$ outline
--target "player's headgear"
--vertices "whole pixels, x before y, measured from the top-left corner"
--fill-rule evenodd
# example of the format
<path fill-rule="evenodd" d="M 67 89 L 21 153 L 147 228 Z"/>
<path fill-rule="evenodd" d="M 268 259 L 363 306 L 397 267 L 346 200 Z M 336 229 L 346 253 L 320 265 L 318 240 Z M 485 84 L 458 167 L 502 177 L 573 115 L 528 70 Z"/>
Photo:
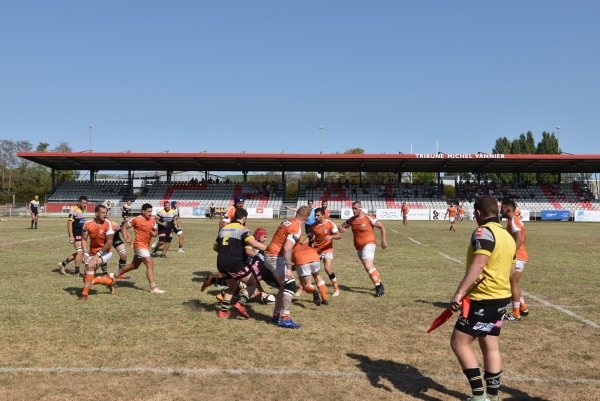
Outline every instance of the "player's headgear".
<path fill-rule="evenodd" d="M 172 201 L 171 204 L 172 207 L 174 208 L 177 204 L 179 202 L 175 201 Z"/>
<path fill-rule="evenodd" d="M 254 231 L 253 235 L 256 239 L 260 238 L 264 235 L 265 236 L 267 235 L 267 231 L 263 228 L 259 227 Z"/>
<path fill-rule="evenodd" d="M 234 200 L 235 202 L 236 203 L 241 202 L 245 202 L 244 196 L 240 194 L 239 194 L 237 195 L 236 195 Z"/>

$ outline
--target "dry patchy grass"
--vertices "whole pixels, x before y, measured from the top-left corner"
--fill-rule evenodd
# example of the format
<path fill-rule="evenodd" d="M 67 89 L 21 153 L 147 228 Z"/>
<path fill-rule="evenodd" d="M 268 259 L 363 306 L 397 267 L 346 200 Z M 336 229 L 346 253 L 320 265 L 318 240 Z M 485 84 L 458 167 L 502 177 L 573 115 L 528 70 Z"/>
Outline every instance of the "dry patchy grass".
<path fill-rule="evenodd" d="M 183 221 L 186 253 L 169 252 L 167 259 L 156 259 L 156 282 L 168 292 L 161 295 L 150 294 L 144 270 L 132 272 L 132 280 L 121 280 L 113 297 L 104 286 L 95 286 L 87 303 L 75 302 L 83 283 L 74 277 L 60 275 L 55 265 L 73 250 L 67 239 L 64 219 L 40 218 L 39 230 L 28 230 L 28 219 L 11 219 L 1 225 L 0 257 L 1 351 L 0 400 L 78 400 L 93 397 L 110 400 L 178 400 L 218 398 L 275 400 L 348 399 L 448 400 L 465 397 L 470 390 L 448 345 L 452 321 L 430 334 L 424 334 L 432 320 L 442 311 L 463 275 L 466 247 L 474 222 L 457 225 L 457 232 L 449 232 L 443 222 L 411 222 L 407 228 L 396 222 L 387 222 L 389 249 L 376 252 L 376 262 L 387 290 L 383 298 L 374 298 L 369 280 L 354 252 L 350 235 L 337 242 L 334 267 L 342 290 L 341 297 L 330 298 L 330 306 L 316 307 L 307 294 L 294 302 L 291 313 L 302 326 L 300 330 L 284 330 L 267 324 L 273 308 L 253 301 L 249 308 L 253 319 L 217 319 L 216 288 L 198 291 L 206 273 L 215 271 L 215 255 L 211 249 L 217 223 L 203 220 Z M 520 322 L 505 324 L 501 338 L 505 377 L 501 391 L 505 400 L 563 400 L 599 398 L 600 373 L 598 345 L 600 330 L 530 299 L 527 303 L 532 315 Z M 530 260 L 522 280 L 522 289 L 555 305 L 563 306 L 585 319 L 600 324 L 597 224 L 529 222 L 527 226 Z M 262 224 L 272 235 L 279 221 L 250 221 L 252 229 Z M 90 372 L 88 368 L 108 368 L 103 372 Z M 59 368 L 71 368 L 66 372 L 50 372 Z M 117 261 L 112 259 L 110 271 L 114 271 Z M 12 370 L 46 368 L 42 371 Z M 588 383 L 569 382 L 584 378 Z"/>

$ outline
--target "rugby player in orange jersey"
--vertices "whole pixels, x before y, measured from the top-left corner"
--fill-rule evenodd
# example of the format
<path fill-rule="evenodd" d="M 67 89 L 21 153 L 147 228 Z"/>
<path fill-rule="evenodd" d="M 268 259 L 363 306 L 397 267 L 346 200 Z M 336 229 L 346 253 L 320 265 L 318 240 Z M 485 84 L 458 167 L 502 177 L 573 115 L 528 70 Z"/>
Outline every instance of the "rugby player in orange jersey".
<path fill-rule="evenodd" d="M 323 211 L 323 215 L 325 219 L 330 219 L 330 211 L 328 208 L 328 201 L 323 199 L 321 208 Z"/>
<path fill-rule="evenodd" d="M 384 295 L 384 287 L 380 280 L 380 277 L 374 263 L 374 255 L 377 244 L 374 232 L 373 227 L 377 227 L 381 232 L 381 245 L 382 249 L 386 249 L 387 247 L 385 226 L 374 216 L 366 214 L 362 211 L 362 206 L 360 201 L 355 201 L 352 205 L 353 216 L 341 225 L 339 229 L 341 233 L 345 232 L 347 228 L 351 227 L 354 237 L 354 245 L 358 255 L 366 271 L 375 285 L 375 296 L 380 297 Z"/>
<path fill-rule="evenodd" d="M 321 304 L 328 305 L 326 289 L 325 283 L 319 273 L 320 267 L 320 257 L 316 250 L 307 244 L 299 243 L 293 249 L 292 256 L 292 260 L 300 280 L 300 282 L 306 292 L 313 294 L 313 300 L 316 306 L 320 306 Z M 311 276 L 314 278 L 318 288 L 314 287 L 311 282 Z"/>
<path fill-rule="evenodd" d="M 135 234 L 135 240 L 133 244 L 134 256 L 132 263 L 125 265 L 115 274 L 111 273 L 110 277 L 120 277 L 125 273 L 135 269 L 138 269 L 141 263 L 146 264 L 146 275 L 150 285 L 150 293 L 164 293 L 164 290 L 159 289 L 155 283 L 153 269 L 154 267 L 153 260 L 150 254 L 150 243 L 152 237 L 157 237 L 158 233 L 158 228 L 152 213 L 153 206 L 147 203 L 142 205 L 142 210 L 141 215 L 135 217 L 122 225 L 121 232 L 126 243 L 131 243 L 131 238 L 127 230 L 133 227 Z"/>
<path fill-rule="evenodd" d="M 403 219 L 403 225 L 406 226 L 408 225 L 407 220 L 408 216 L 409 208 L 407 207 L 405 202 L 403 202 L 402 205 L 401 211 Z"/>
<path fill-rule="evenodd" d="M 462 223 L 464 219 L 465 214 L 465 210 L 462 204 L 458 207 L 458 211 L 459 221 L 462 225 Z"/>
<path fill-rule="evenodd" d="M 530 313 L 525 304 L 519 284 L 520 279 L 525 266 L 528 261 L 528 254 L 525 247 L 526 237 L 525 227 L 521 221 L 516 215 L 516 204 L 510 200 L 504 200 L 501 205 L 501 215 L 508 220 L 506 229 L 514 239 L 517 247 L 516 258 L 517 259 L 515 271 L 510 278 L 511 286 L 512 314 L 507 314 L 506 320 L 517 321 L 521 320 L 521 315 L 526 316 Z"/>
<path fill-rule="evenodd" d="M 302 227 L 308 219 L 311 210 L 306 206 L 302 206 L 297 210 L 295 218 L 290 219 L 281 223 L 274 235 L 269 245 L 265 251 L 265 266 L 272 271 L 280 286 L 277 296 L 271 324 L 277 324 L 281 327 L 295 329 L 301 326 L 291 320 L 290 309 L 292 298 L 296 291 L 296 284 L 292 270 L 292 250 L 295 245 L 300 242 L 302 235 Z"/>
<path fill-rule="evenodd" d="M 455 221 L 457 213 L 457 209 L 453 202 L 452 204 L 451 202 L 451 206 L 447 208 L 446 215 L 445 213 L 444 220 L 449 214 L 449 219 L 451 225 L 449 229 L 451 231 L 456 231 L 455 228 Z"/>
<path fill-rule="evenodd" d="M 243 194 L 239 194 L 235 196 L 233 206 L 230 206 L 223 214 L 219 223 L 219 230 L 223 228 L 225 225 L 229 224 L 234 221 L 235 211 L 240 208 L 244 207 L 245 200 Z"/>
<path fill-rule="evenodd" d="M 340 239 L 342 236 L 335 224 L 325 217 L 325 211 L 322 207 L 315 210 L 315 216 L 316 222 L 311 225 L 308 237 L 309 238 L 314 241 L 314 247 L 324 264 L 324 269 L 329 277 L 334 287 L 334 291 L 332 296 L 339 296 L 339 287 L 335 273 L 332 271 L 333 257 L 333 239 Z"/>
<path fill-rule="evenodd" d="M 111 249 L 113 242 L 114 232 L 112 228 L 112 223 L 106 218 L 107 212 L 107 207 L 98 204 L 95 208 L 95 218 L 84 223 L 82 228 L 81 243 L 84 250 L 83 258 L 85 265 L 84 287 L 81 295 L 77 301 L 85 301 L 88 297 L 89 290 L 92 284 L 104 284 L 110 286 L 110 293 L 114 294 L 116 280 L 108 276 L 99 277 L 95 279 L 95 272 L 99 266 L 106 264 L 112 255 Z M 90 247 L 88 252 L 88 238 Z"/>

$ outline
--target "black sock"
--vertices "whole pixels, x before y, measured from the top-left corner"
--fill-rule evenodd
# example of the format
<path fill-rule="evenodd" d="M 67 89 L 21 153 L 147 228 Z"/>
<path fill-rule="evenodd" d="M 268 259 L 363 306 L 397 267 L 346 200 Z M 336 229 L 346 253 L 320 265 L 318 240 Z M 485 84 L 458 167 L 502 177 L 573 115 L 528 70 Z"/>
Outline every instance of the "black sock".
<path fill-rule="evenodd" d="M 230 301 L 224 300 L 221 303 L 221 311 L 226 312 L 230 309 Z"/>
<path fill-rule="evenodd" d="M 485 391 L 484 390 L 483 382 L 479 366 L 476 368 L 464 369 L 463 372 L 466 376 L 472 389 L 473 395 L 483 395 Z"/>
<path fill-rule="evenodd" d="M 104 274 L 108 274 L 107 264 L 105 262 L 101 267 L 102 271 Z"/>
<path fill-rule="evenodd" d="M 79 274 L 80 272 L 80 266 L 75 266 L 75 269 L 74 274 Z"/>
<path fill-rule="evenodd" d="M 334 272 L 331 273 L 333 274 L 328 275 L 331 281 L 333 282 L 336 278 L 336 276 Z"/>
<path fill-rule="evenodd" d="M 246 295 L 240 295 L 239 303 L 243 305 L 247 303 L 249 300 L 248 296 Z"/>
<path fill-rule="evenodd" d="M 126 264 L 127 260 L 125 259 L 120 259 L 119 262 L 119 270 L 121 270 Z"/>
<path fill-rule="evenodd" d="M 498 396 L 499 388 L 501 380 L 501 371 L 497 373 L 491 373 L 484 370 L 484 378 L 486 382 L 486 386 L 488 395 Z"/>

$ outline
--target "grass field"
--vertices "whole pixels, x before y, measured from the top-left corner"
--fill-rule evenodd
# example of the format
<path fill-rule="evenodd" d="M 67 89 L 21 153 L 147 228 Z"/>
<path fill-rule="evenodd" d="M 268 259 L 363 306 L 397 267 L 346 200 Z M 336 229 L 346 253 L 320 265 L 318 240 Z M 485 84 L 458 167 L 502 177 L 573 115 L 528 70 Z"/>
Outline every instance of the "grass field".
<path fill-rule="evenodd" d="M 292 317 L 303 326 L 298 330 L 286 330 L 267 324 L 273 308 L 253 301 L 249 307 L 252 319 L 217 319 L 216 287 L 199 292 L 206 273 L 216 271 L 212 243 L 217 231 L 216 221 L 184 220 L 185 253 L 169 252 L 167 259 L 156 259 L 155 281 L 167 293 L 150 295 L 144 269 L 132 272 L 132 280 L 121 280 L 113 297 L 105 286 L 93 286 L 88 302 L 75 302 L 82 288 L 82 279 L 61 275 L 55 265 L 73 251 L 66 234 L 66 219 L 40 218 L 39 230 L 29 230 L 29 219 L 14 218 L 0 224 L 0 339 L 0 400 L 204 400 L 209 399 L 286 400 L 450 400 L 466 398 L 471 391 L 448 344 L 455 318 L 428 335 L 425 330 L 446 305 L 463 275 L 466 247 L 475 223 L 466 222 L 450 233 L 445 222 L 410 222 L 407 228 L 399 222 L 386 222 L 389 249 L 376 251 L 376 262 L 387 291 L 383 298 L 374 298 L 371 283 L 354 252 L 350 232 L 336 243 L 334 268 L 343 291 L 326 306 L 316 307 L 307 293 L 293 302 Z M 529 261 L 521 282 L 531 315 L 520 322 L 506 322 L 502 331 L 503 378 L 501 393 L 502 400 L 600 400 L 600 317 L 599 226 L 589 223 L 527 222 Z M 250 221 L 250 228 L 265 227 L 271 236 L 279 221 Z M 116 256 L 108 269 L 116 271 Z"/>

